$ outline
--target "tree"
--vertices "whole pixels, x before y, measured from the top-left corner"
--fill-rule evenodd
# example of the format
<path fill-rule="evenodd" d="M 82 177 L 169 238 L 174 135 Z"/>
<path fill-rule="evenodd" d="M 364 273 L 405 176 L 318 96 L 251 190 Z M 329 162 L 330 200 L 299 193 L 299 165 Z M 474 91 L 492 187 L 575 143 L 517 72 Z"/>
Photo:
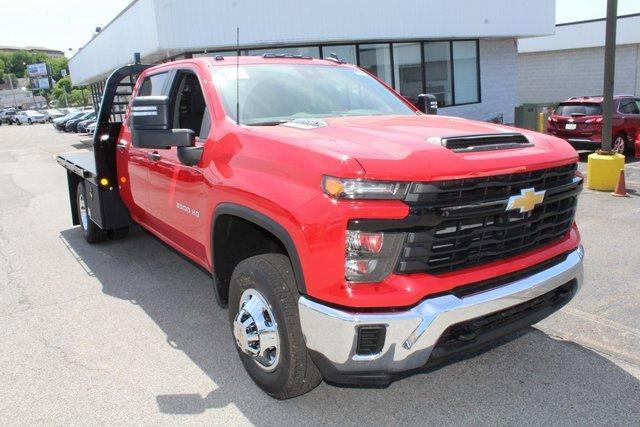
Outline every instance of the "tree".
<path fill-rule="evenodd" d="M 69 99 L 72 105 L 77 106 L 85 106 L 89 103 L 90 91 L 84 88 L 72 89 Z"/>
<path fill-rule="evenodd" d="M 62 78 L 61 78 L 55 83 L 53 88 L 51 92 L 52 94 L 52 98 L 57 101 L 57 105 L 65 105 L 66 107 L 65 101 L 70 100 L 69 95 L 72 89 L 71 79 L 67 76 Z M 66 99 L 64 98 L 66 93 Z"/>
<path fill-rule="evenodd" d="M 51 77 L 56 80 L 57 80 L 63 77 L 61 71 L 64 69 L 68 69 L 68 61 L 66 57 L 63 56 L 59 57 L 49 57 L 46 62 L 50 67 L 51 73 Z"/>

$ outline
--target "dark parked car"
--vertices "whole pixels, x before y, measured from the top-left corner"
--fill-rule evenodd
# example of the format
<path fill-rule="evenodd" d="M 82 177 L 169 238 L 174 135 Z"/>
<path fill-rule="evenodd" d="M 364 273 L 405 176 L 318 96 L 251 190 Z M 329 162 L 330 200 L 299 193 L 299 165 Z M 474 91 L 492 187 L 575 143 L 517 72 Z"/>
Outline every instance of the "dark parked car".
<path fill-rule="evenodd" d="M 603 100 L 601 96 L 572 97 L 559 105 L 548 119 L 548 133 L 566 140 L 576 149 L 593 150 L 600 149 L 602 141 Z M 614 97 L 614 105 L 612 121 L 612 151 L 623 154 L 640 156 L 636 142 L 640 129 L 640 99 L 630 95 L 619 95 Z"/>
<path fill-rule="evenodd" d="M 78 132 L 77 127 L 78 123 L 82 121 L 90 119 L 94 119 L 96 115 L 94 111 L 85 111 L 82 115 L 76 118 L 67 121 L 65 125 L 65 131 L 68 132 Z"/>
<path fill-rule="evenodd" d="M 53 125 L 56 129 L 61 131 L 65 130 L 65 126 L 67 122 L 67 121 L 78 118 L 86 113 L 87 112 L 81 111 L 75 111 L 68 114 L 63 117 L 53 120 Z"/>
<path fill-rule="evenodd" d="M 78 123 L 77 128 L 77 132 L 80 133 L 88 133 L 87 127 L 91 124 L 96 122 L 96 121 L 95 117 L 91 119 L 83 120 Z"/>

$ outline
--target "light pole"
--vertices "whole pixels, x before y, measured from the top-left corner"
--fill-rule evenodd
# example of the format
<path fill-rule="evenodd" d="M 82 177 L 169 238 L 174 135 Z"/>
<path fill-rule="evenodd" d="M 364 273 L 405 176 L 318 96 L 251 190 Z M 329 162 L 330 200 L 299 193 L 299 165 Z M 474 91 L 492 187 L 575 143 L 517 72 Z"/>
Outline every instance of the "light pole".
<path fill-rule="evenodd" d="M 12 76 L 16 77 L 15 76 L 14 74 L 8 74 L 9 76 L 10 88 L 12 93 L 13 99 L 14 108 L 18 107 L 17 106 L 17 104 L 14 89 L 12 77 Z"/>
<path fill-rule="evenodd" d="M 604 103 L 603 125 L 602 132 L 602 152 L 610 153 L 612 149 L 612 120 L 613 100 L 614 84 L 615 62 L 617 12 L 617 0 L 608 0 L 607 5 L 606 31 L 605 44 L 604 73 L 604 85 L 603 89 Z"/>

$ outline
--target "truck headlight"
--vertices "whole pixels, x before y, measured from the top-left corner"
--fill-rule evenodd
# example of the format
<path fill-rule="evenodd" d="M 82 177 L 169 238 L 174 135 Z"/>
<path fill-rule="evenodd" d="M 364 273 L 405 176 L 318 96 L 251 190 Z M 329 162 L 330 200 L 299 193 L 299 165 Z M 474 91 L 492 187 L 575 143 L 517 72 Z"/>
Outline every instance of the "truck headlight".
<path fill-rule="evenodd" d="M 345 262 L 345 277 L 348 282 L 378 282 L 389 276 L 395 265 L 404 240 L 405 233 L 393 233 L 367 232 L 356 230 L 347 230 L 345 242 L 346 257 Z"/>
<path fill-rule="evenodd" d="M 360 180 L 356 179 L 345 179 L 328 176 L 324 176 L 322 180 L 322 187 L 324 192 L 328 195 L 334 198 L 361 199 L 403 199 L 407 191 L 409 183 L 381 181 Z"/>

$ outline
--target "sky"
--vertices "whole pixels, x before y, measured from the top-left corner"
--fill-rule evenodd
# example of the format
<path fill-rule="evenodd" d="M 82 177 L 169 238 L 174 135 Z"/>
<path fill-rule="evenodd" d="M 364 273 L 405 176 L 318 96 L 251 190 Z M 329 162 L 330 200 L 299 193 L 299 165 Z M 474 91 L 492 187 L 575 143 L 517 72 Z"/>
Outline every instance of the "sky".
<path fill-rule="evenodd" d="M 64 51 L 69 56 L 89 41 L 96 27 L 103 27 L 129 4 L 131 0 L 0 0 L 0 45 L 21 46 L 40 46 Z M 606 13 L 606 0 L 556 0 L 556 23 L 577 21 L 604 17 Z M 640 0 L 618 0 L 618 15 L 640 13 Z"/>

